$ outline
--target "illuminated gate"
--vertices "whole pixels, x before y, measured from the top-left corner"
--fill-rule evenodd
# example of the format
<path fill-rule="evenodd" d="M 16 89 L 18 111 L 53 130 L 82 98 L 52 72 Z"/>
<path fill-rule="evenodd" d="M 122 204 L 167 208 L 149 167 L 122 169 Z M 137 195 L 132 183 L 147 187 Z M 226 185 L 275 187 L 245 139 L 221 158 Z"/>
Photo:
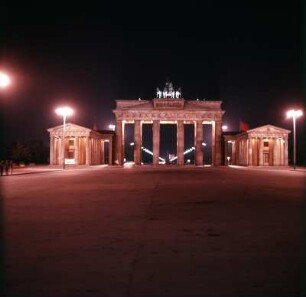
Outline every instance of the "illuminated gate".
<path fill-rule="evenodd" d="M 194 100 L 186 100 L 181 97 L 180 89 L 174 90 L 171 83 L 167 83 L 163 92 L 157 89 L 157 97 L 152 100 L 116 100 L 116 109 L 113 110 L 116 120 L 116 160 L 121 166 L 124 162 L 125 155 L 124 148 L 125 147 L 124 138 L 125 124 L 134 124 L 134 161 L 136 165 L 141 165 L 142 137 L 142 124 L 148 123 L 152 124 L 153 134 L 153 165 L 159 164 L 160 156 L 160 125 L 169 123 L 176 124 L 177 128 L 177 165 L 184 165 L 184 124 L 190 124 L 194 125 L 194 139 L 195 165 L 203 165 L 203 151 L 202 147 L 203 141 L 203 125 L 207 124 L 212 126 L 211 133 L 212 139 L 211 152 L 213 165 L 221 165 L 221 160 L 222 156 L 221 149 L 222 121 L 223 114 L 226 112 L 221 109 L 222 101 Z"/>

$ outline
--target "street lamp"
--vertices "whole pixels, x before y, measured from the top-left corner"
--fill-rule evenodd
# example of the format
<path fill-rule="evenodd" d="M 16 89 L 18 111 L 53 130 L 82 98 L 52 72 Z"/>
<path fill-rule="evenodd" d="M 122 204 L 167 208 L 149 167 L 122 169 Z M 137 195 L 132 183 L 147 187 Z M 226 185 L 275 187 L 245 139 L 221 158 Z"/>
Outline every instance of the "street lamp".
<path fill-rule="evenodd" d="M 11 81 L 9 76 L 5 73 L 1 71 L 0 72 L 0 88 L 4 89 L 5 88 L 9 85 Z"/>
<path fill-rule="evenodd" d="M 226 125 L 222 125 L 222 131 L 226 131 L 228 128 L 228 126 Z"/>
<path fill-rule="evenodd" d="M 293 122 L 293 138 L 294 136 L 293 143 L 293 163 L 294 171 L 296 168 L 296 118 L 297 118 L 303 115 L 303 114 L 302 110 L 289 110 L 287 113 L 287 118 L 291 118 L 292 116 Z"/>
<path fill-rule="evenodd" d="M 64 106 L 66 107 L 60 107 L 55 110 L 56 114 L 63 116 L 63 127 L 62 144 L 62 149 L 63 167 L 63 171 L 65 168 L 65 133 L 66 117 L 72 115 L 74 111 L 70 107 Z"/>
<path fill-rule="evenodd" d="M 112 129 L 110 130 L 115 131 L 115 125 L 114 124 L 110 124 L 108 125 L 109 129 Z"/>

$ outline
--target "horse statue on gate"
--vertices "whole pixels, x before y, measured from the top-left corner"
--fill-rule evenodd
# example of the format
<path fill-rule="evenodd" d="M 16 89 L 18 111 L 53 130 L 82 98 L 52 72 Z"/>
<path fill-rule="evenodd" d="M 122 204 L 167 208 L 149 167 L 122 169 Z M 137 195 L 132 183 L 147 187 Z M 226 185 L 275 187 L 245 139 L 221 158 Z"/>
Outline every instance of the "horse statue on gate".
<path fill-rule="evenodd" d="M 181 88 L 175 89 L 173 86 L 172 82 L 167 81 L 164 88 L 162 92 L 157 86 L 156 90 L 157 98 L 171 98 L 176 99 L 181 98 L 182 92 L 181 93 Z"/>

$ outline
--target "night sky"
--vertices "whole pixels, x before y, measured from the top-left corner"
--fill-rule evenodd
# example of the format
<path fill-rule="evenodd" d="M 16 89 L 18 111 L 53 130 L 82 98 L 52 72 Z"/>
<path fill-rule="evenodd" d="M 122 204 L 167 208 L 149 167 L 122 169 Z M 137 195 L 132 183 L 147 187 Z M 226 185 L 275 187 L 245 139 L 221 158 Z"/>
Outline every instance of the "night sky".
<path fill-rule="evenodd" d="M 69 121 L 91 128 L 96 125 L 98 129 L 107 129 L 109 123 L 114 123 L 113 110 L 117 99 L 154 99 L 156 87 L 162 88 L 168 78 L 174 85 L 181 88 L 185 99 L 215 99 L 223 101 L 224 119 L 230 130 L 239 130 L 239 120 L 247 122 L 252 129 L 260 125 L 271 124 L 292 130 L 292 121 L 286 119 L 286 111 L 291 108 L 302 108 L 305 114 L 305 98 L 303 94 L 303 49 L 302 10 L 299 1 L 282 1 L 187 1 L 180 2 L 138 1 L 106 1 L 110 3 L 87 1 L 83 5 L 76 2 L 34 1 L 23 4 L 12 1 L 1 6 L 1 54 L 0 67 L 12 76 L 13 82 L 9 88 L 1 91 L 2 143 L 7 144 L 16 140 L 41 139 L 48 144 L 47 128 L 62 124 L 62 119 L 55 114 L 54 109 L 61 104 L 68 104 L 75 109 L 75 114 Z M 298 159 L 305 161 L 305 137 L 306 129 L 305 116 L 297 121 Z"/>

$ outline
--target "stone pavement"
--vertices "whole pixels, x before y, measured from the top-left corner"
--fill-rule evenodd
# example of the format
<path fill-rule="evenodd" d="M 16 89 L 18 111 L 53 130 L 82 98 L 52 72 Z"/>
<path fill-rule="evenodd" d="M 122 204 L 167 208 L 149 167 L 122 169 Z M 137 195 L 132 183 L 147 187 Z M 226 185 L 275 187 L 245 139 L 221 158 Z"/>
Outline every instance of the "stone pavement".
<path fill-rule="evenodd" d="M 154 167 L 148 166 L 128 168 L 94 166 L 83 170 L 42 170 L 32 174 L 16 174 L 1 179 L 3 202 L 6 281 L 6 296 L 56 297 L 101 296 L 142 296 L 146 297 L 175 296 L 181 297 L 190 296 L 301 296 L 304 271 L 301 266 L 305 217 L 305 172 L 288 170 L 259 170 L 236 167 Z"/>

